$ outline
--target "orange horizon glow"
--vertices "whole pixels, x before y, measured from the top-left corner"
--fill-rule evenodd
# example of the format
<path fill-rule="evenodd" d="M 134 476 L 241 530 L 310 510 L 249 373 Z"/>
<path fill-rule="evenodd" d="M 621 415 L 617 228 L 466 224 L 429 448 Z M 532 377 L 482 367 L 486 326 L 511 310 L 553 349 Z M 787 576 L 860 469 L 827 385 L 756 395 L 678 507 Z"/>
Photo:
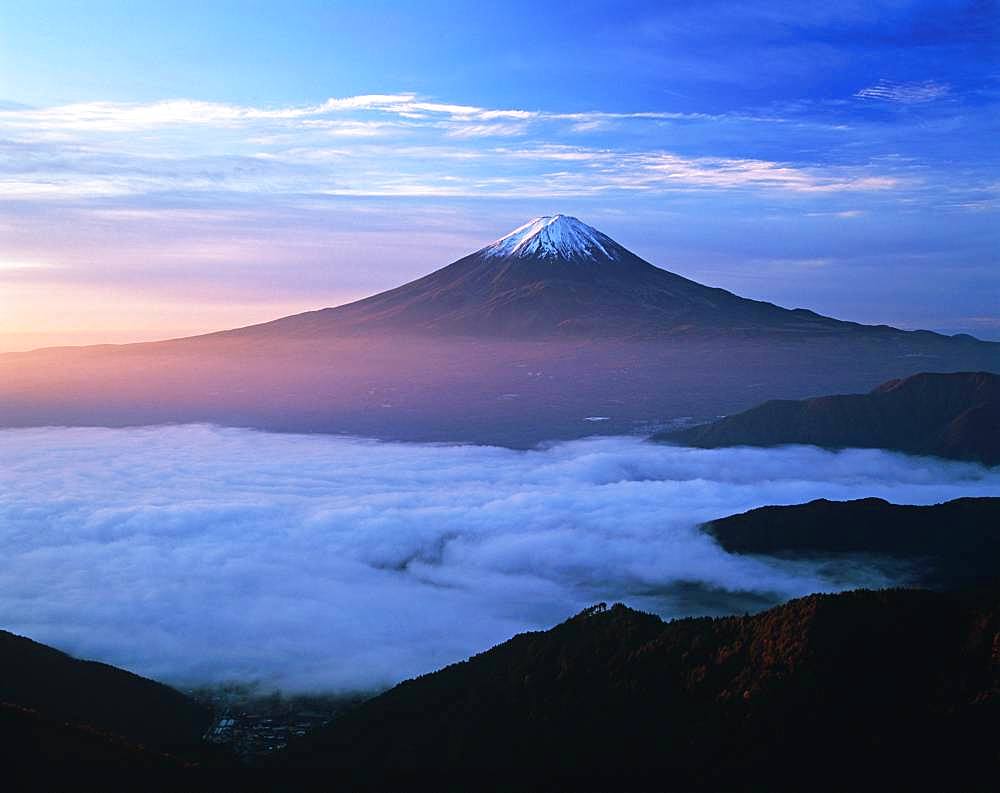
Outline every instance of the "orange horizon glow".
<path fill-rule="evenodd" d="M 232 302 L 213 300 L 188 300 L 110 289 L 91 289 L 79 286 L 31 285 L 4 286 L 0 314 L 0 353 L 28 351 L 45 347 L 120 344 L 161 340 L 201 334 L 265 322 L 284 316 L 348 302 L 362 295 L 344 295 L 342 299 L 328 302 L 320 295 L 314 299 Z"/>

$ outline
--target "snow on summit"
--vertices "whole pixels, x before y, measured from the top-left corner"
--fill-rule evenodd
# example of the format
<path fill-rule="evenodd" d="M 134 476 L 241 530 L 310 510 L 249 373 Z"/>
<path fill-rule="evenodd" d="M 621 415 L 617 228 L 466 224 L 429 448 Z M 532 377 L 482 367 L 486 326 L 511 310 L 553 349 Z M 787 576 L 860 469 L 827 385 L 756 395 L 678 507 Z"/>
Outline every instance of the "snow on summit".
<path fill-rule="evenodd" d="M 619 245 L 602 233 L 574 217 L 559 214 L 535 218 L 484 248 L 480 252 L 486 257 L 527 257 L 575 259 L 581 258 L 614 260 L 618 258 Z"/>

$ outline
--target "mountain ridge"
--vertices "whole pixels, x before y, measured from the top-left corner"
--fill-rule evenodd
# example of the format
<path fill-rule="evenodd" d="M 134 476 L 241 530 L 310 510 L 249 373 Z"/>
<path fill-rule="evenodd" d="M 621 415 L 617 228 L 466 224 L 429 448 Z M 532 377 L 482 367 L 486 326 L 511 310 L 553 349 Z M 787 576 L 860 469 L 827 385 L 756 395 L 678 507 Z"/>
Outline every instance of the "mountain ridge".
<path fill-rule="evenodd" d="M 826 556 L 873 555 L 895 559 L 905 563 L 906 572 L 894 571 L 894 577 L 903 576 L 909 584 L 941 589 L 957 589 L 978 585 L 995 577 L 1000 569 L 1000 497 L 965 497 L 933 505 L 894 504 L 883 499 L 870 497 L 848 501 L 814 500 L 803 504 L 766 506 L 711 520 L 700 527 L 728 553 L 818 558 Z"/>
<path fill-rule="evenodd" d="M 668 621 L 618 605 L 592 607 L 548 631 L 521 634 L 466 661 L 400 684 L 326 728 L 295 743 L 271 762 L 281 768 L 326 768 L 354 784 L 382 787 L 409 778 L 499 789 L 779 790 L 914 787 L 933 789 L 944 781 L 987 780 L 998 761 L 989 736 L 996 724 L 997 670 L 990 653 L 1000 621 L 996 592 L 989 588 L 973 596 L 946 595 L 918 590 L 859 591 L 798 599 L 753 616 Z"/>
<path fill-rule="evenodd" d="M 877 448 L 979 462 L 989 465 L 1000 464 L 1000 375 L 984 372 L 922 373 L 885 382 L 866 394 L 831 395 L 801 400 L 771 400 L 743 412 L 692 428 L 653 434 L 652 440 L 710 448 L 741 445 L 762 446 L 805 444 L 834 448 Z"/>

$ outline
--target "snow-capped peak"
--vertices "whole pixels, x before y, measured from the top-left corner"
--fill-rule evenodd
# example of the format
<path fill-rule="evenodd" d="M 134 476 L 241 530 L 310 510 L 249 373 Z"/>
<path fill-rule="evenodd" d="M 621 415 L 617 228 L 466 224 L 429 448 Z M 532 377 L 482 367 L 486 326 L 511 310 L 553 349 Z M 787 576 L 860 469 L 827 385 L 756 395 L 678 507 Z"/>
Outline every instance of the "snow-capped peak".
<path fill-rule="evenodd" d="M 574 217 L 558 214 L 535 218 L 482 249 L 481 254 L 487 257 L 519 257 L 560 258 L 568 260 L 580 258 L 614 260 L 618 258 L 619 246 L 610 238 Z"/>

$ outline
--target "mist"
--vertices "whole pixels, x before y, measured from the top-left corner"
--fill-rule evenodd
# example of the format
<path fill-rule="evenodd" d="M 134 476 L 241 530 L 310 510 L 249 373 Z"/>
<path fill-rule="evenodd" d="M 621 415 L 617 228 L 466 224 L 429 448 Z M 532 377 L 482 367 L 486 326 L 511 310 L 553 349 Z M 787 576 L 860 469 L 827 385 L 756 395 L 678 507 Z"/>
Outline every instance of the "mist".
<path fill-rule="evenodd" d="M 598 601 L 618 601 L 668 617 L 743 610 L 814 592 L 906 582 L 906 572 L 859 559 L 856 566 L 729 555 L 696 528 L 702 522 L 762 505 L 877 496 L 898 503 L 927 504 L 971 495 L 1000 495 L 1000 470 L 869 450 L 826 451 L 810 447 L 704 450 L 656 445 L 635 438 L 607 437 L 554 444 L 527 451 L 485 446 L 403 444 L 325 435 L 275 434 L 201 424 L 131 429 L 47 428 L 0 430 L 0 628 L 180 686 L 241 681 L 289 691 L 358 691 L 379 688 L 462 659 L 526 630 L 547 628 Z"/>

